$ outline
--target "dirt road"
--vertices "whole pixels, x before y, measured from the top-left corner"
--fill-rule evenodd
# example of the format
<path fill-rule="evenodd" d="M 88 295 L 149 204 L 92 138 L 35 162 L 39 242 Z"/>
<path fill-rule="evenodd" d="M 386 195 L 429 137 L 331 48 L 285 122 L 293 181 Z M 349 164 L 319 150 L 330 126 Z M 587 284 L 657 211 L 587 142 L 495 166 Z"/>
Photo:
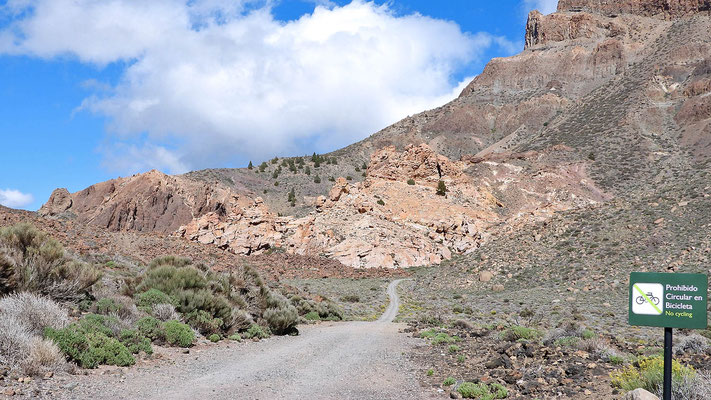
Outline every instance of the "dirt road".
<path fill-rule="evenodd" d="M 417 399 L 428 398 L 416 381 L 414 368 L 402 355 L 415 340 L 397 332 L 402 326 L 391 322 L 397 314 L 399 301 L 396 291 L 399 280 L 391 283 L 388 288 L 391 304 L 377 322 L 357 322 L 327 323 L 300 327 L 301 334 L 296 337 L 276 337 L 260 342 L 211 346 L 199 352 L 195 349 L 188 355 L 178 354 L 173 365 L 164 365 L 158 368 L 135 367 L 120 375 L 77 377 L 76 387 L 62 396 L 69 398 L 118 399 L 307 399 Z"/>

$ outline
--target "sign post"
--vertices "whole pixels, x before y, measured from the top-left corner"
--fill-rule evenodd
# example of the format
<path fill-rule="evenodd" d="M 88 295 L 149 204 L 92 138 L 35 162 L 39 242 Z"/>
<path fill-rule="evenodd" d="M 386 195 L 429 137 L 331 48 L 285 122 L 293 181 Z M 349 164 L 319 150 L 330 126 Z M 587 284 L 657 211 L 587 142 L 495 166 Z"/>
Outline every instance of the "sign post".
<path fill-rule="evenodd" d="M 665 327 L 664 370 L 664 387 L 663 400 L 671 400 L 672 378 L 672 340 L 673 328 L 699 329 L 707 329 L 707 315 L 708 278 L 705 274 L 650 273 L 633 272 L 630 277 L 629 296 L 629 324 L 637 326 Z"/>

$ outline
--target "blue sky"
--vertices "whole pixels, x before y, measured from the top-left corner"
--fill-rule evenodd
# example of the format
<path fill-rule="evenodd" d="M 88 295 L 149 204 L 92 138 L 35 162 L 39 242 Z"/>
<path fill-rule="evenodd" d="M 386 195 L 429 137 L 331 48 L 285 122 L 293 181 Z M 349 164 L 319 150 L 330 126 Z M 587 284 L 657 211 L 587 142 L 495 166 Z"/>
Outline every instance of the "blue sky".
<path fill-rule="evenodd" d="M 344 1 L 158 0 L 153 1 L 123 0 L 111 9 L 98 0 L 0 0 L 0 205 L 36 210 L 57 186 L 77 191 L 94 183 L 155 168 L 170 174 L 211 167 L 238 167 L 267 158 L 333 150 L 363 138 L 410 114 L 446 103 L 494 57 L 509 56 L 522 50 L 526 13 L 533 8 L 553 11 L 556 2 L 548 0 L 466 1 L 393 0 L 385 2 Z"/>

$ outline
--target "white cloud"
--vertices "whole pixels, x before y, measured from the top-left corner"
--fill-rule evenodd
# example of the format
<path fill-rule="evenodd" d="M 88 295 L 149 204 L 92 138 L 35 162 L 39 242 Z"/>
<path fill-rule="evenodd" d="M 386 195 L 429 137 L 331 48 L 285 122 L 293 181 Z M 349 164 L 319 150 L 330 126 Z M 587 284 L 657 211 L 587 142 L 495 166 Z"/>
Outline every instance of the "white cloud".
<path fill-rule="evenodd" d="M 554 12 L 557 10 L 558 0 L 524 0 L 524 6 L 527 12 L 535 9 L 539 11 L 544 14 L 549 14 Z"/>
<path fill-rule="evenodd" d="M 34 197 L 30 194 L 26 194 L 14 189 L 6 189 L 4 190 L 0 189 L 0 205 L 12 208 L 22 208 L 27 206 L 34 202 Z"/>
<path fill-rule="evenodd" d="M 127 66 L 118 84 L 109 91 L 98 91 L 79 107 L 108 117 L 109 141 L 107 163 L 132 172 L 140 168 L 156 167 L 173 172 L 247 159 L 259 160 L 279 154 L 293 154 L 331 149 L 352 143 L 406 116 L 442 104 L 456 96 L 463 82 L 452 82 L 452 76 L 464 65 L 480 60 L 487 49 L 496 46 L 511 54 L 519 47 L 504 38 L 484 33 L 464 34 L 456 24 L 419 15 L 396 16 L 387 6 L 356 0 L 342 8 L 320 0 L 314 13 L 289 22 L 275 21 L 269 5 L 246 12 L 245 1 L 209 0 L 10 0 L 5 13 L 25 12 L 0 34 L 0 53 L 32 55 L 47 58 L 67 55 L 98 65 L 124 60 Z"/>

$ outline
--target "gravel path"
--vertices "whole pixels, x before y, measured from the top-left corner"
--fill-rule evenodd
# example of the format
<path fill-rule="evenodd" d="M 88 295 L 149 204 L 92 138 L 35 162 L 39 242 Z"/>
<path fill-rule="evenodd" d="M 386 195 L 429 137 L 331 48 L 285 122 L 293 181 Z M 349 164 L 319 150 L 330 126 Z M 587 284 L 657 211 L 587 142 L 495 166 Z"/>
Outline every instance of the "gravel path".
<path fill-rule="evenodd" d="M 173 364 L 159 367 L 135 367 L 127 370 L 124 375 L 78 376 L 76 388 L 60 397 L 71 398 L 112 399 L 293 399 L 420 399 L 429 398 L 416 381 L 414 368 L 403 355 L 416 341 L 397 332 L 404 326 L 392 323 L 398 312 L 399 304 L 396 288 L 401 279 L 389 284 L 390 305 L 378 322 L 357 322 L 325 323 L 300 327 L 301 333 L 298 337 L 275 337 L 261 342 L 233 343 L 206 347 L 203 351 L 193 350 L 188 354 L 172 354 Z"/>

